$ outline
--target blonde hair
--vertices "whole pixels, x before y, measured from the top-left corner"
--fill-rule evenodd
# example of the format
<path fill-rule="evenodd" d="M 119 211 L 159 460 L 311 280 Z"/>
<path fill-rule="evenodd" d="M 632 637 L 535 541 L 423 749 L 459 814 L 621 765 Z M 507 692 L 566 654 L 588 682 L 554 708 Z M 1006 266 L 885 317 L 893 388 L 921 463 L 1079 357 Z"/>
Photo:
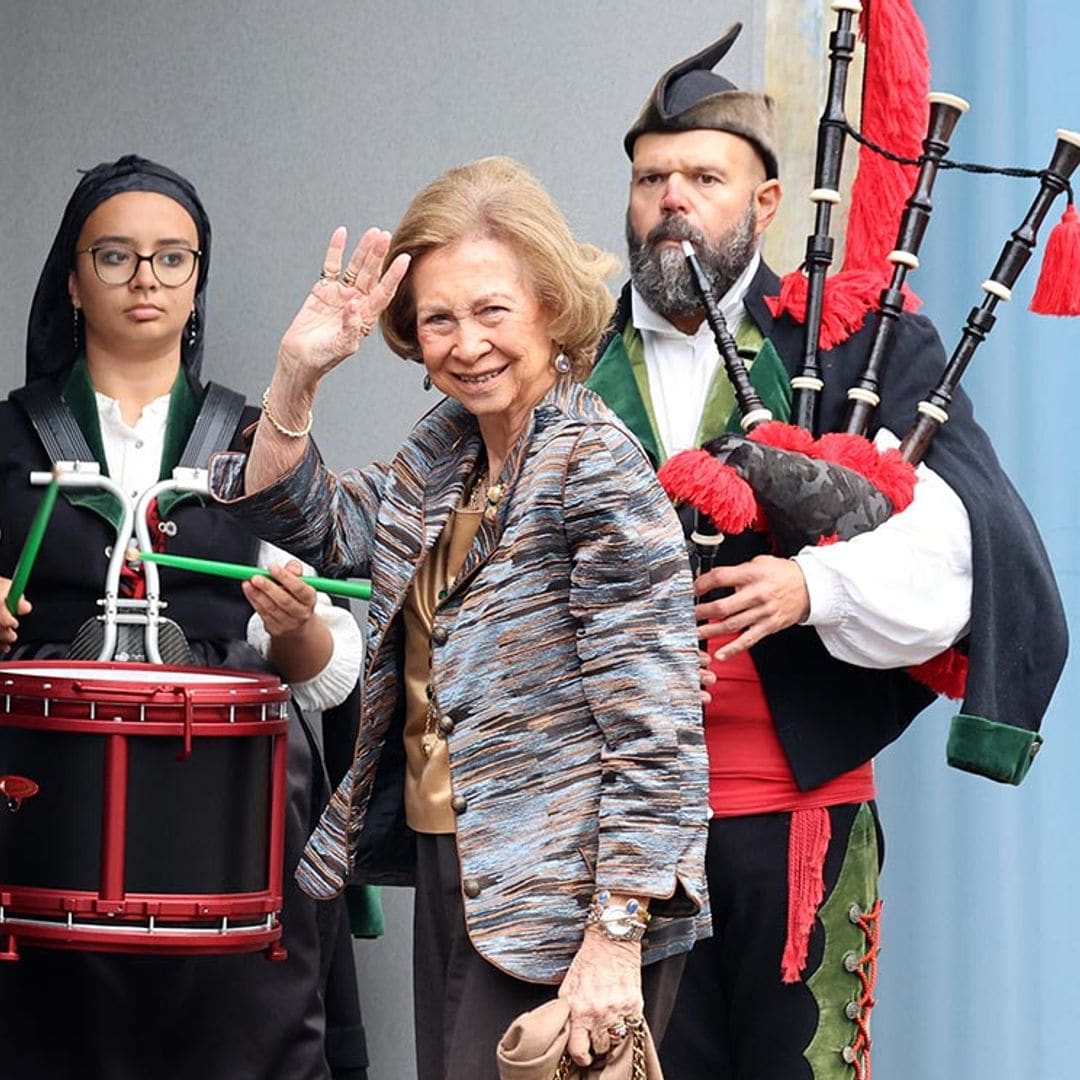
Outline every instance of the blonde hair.
<path fill-rule="evenodd" d="M 450 170 L 424 188 L 411 203 L 392 237 L 384 267 L 401 252 L 408 252 L 414 261 L 426 253 L 471 237 L 486 237 L 505 243 L 520 259 L 535 297 L 552 316 L 550 331 L 553 341 L 571 361 L 571 375 L 580 381 L 588 377 L 597 347 L 614 309 L 614 299 L 605 282 L 620 265 L 616 257 L 590 244 L 578 242 L 546 191 L 524 166 L 507 157 L 493 155 Z M 415 303 L 408 273 L 379 321 L 388 346 L 401 357 L 420 360 Z"/>

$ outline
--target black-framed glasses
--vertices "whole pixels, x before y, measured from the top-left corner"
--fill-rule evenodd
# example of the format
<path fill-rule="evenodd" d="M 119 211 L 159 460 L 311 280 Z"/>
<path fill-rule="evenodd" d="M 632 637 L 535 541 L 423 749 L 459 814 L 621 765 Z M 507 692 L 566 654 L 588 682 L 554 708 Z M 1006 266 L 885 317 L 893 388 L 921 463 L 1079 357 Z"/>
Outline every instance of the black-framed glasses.
<path fill-rule="evenodd" d="M 76 254 L 90 253 L 96 275 L 104 285 L 126 285 L 135 277 L 142 262 L 149 262 L 154 276 L 162 286 L 172 288 L 181 286 L 190 281 L 202 252 L 185 247 L 165 247 L 145 256 L 125 245 L 110 243 L 97 245 L 77 251 Z"/>

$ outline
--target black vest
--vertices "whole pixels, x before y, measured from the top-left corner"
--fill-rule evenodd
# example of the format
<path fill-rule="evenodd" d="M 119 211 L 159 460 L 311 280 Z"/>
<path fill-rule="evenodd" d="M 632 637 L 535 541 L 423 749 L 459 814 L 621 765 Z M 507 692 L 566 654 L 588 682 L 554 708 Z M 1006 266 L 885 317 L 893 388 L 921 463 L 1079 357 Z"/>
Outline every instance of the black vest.
<path fill-rule="evenodd" d="M 81 624 L 98 613 L 115 532 L 108 520 L 88 507 L 71 505 L 61 492 L 24 594 L 34 610 L 20 619 L 19 642 L 24 645 L 71 642 Z M 44 489 L 29 486 L 29 472 L 51 468 L 51 461 L 24 409 L 10 401 L 0 404 L 0 574 L 10 577 Z M 163 613 L 178 623 L 191 643 L 244 641 L 251 609 L 236 581 L 162 568 L 160 575 L 162 594 L 168 605 Z M 164 516 L 177 527 L 175 535 L 166 536 L 165 549 L 171 553 L 251 564 L 257 556 L 258 540 L 234 521 L 222 507 L 192 497 L 176 503 Z M 239 450 L 242 428 L 256 417 L 254 410 L 247 409 L 230 447 Z"/>

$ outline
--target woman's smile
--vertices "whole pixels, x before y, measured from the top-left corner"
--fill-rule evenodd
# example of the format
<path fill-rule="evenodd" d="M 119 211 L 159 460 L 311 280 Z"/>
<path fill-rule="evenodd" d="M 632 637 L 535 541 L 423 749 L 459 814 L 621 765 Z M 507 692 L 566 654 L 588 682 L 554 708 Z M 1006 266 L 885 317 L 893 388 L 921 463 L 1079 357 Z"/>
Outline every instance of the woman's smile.
<path fill-rule="evenodd" d="M 472 373 L 455 373 L 454 377 L 465 384 L 472 386 L 487 386 L 502 375 L 508 370 L 508 364 L 494 370 L 480 374 Z"/>

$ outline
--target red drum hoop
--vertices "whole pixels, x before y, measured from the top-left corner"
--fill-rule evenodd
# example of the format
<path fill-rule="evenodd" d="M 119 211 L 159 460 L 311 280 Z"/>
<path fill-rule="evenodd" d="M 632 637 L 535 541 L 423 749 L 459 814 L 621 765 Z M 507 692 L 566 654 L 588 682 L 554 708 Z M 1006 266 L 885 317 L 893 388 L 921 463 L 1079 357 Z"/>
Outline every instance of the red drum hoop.
<path fill-rule="evenodd" d="M 0 790 L 8 800 L 0 815 L 0 959 L 17 959 L 20 943 L 60 948 L 159 954 L 220 954 L 266 950 L 270 958 L 280 959 L 288 724 L 290 692 L 276 677 L 259 673 L 133 663 L 26 660 L 0 663 Z"/>

